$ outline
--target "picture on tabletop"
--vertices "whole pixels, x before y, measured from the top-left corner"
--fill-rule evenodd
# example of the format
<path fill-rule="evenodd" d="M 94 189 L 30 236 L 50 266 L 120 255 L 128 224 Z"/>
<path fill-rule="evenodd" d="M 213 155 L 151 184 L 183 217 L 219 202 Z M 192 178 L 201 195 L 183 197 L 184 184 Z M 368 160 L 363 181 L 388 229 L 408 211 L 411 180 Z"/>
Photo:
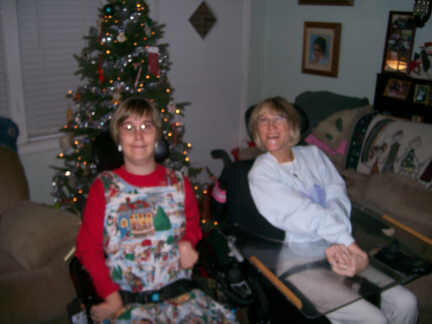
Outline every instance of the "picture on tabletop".
<path fill-rule="evenodd" d="M 394 78 L 390 78 L 387 82 L 384 92 L 384 96 L 388 97 L 402 100 L 406 100 L 407 96 L 408 96 L 411 85 L 411 81 L 398 79 Z"/>
<path fill-rule="evenodd" d="M 417 84 L 415 88 L 414 98 L 413 99 L 414 103 L 427 105 L 429 101 L 430 97 L 430 88 L 428 85 L 418 84 Z"/>

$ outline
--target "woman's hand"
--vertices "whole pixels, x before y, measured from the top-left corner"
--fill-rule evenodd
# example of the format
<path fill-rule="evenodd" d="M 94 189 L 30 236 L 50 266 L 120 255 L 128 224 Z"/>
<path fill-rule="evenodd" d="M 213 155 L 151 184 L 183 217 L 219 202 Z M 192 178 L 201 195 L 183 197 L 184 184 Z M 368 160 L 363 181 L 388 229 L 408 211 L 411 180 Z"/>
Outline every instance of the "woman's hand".
<path fill-rule="evenodd" d="M 347 247 L 342 244 L 333 244 L 325 250 L 326 257 L 331 266 L 332 270 L 336 273 L 340 275 L 349 276 L 353 276 L 354 264 L 353 266 L 352 258 Z"/>
<path fill-rule="evenodd" d="M 348 249 L 354 261 L 356 270 L 356 274 L 366 269 L 369 264 L 369 259 L 367 253 L 365 253 L 355 242 L 348 246 Z"/>
<path fill-rule="evenodd" d="M 351 277 L 358 273 L 362 271 L 367 267 L 369 262 L 367 254 L 362 250 L 360 248 L 356 243 L 353 243 L 347 247 L 341 244 L 335 244 L 326 249 L 326 256 L 331 266 L 332 270 L 336 273 L 340 275 L 347 276 Z"/>
<path fill-rule="evenodd" d="M 188 269 L 192 268 L 197 261 L 198 259 L 198 253 L 189 241 L 183 240 L 182 239 L 179 243 L 180 261 L 180 266 L 184 269 Z"/>
<path fill-rule="evenodd" d="M 92 320 L 98 323 L 102 323 L 106 319 L 111 319 L 118 316 L 121 312 L 123 308 L 123 304 L 120 295 L 118 291 L 112 293 L 106 297 L 104 302 L 98 304 L 91 307 L 90 312 Z"/>

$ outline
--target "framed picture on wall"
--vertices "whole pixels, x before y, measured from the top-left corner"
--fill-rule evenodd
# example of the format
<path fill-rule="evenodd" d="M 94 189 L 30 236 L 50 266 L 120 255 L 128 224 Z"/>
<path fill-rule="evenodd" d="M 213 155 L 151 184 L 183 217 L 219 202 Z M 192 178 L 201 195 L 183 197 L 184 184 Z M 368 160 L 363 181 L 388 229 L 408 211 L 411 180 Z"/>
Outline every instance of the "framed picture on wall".
<path fill-rule="evenodd" d="M 338 71 L 340 45 L 341 23 L 313 22 L 305 22 L 304 25 L 303 53 L 302 58 L 302 72 L 306 73 L 322 75 L 333 77 L 337 77 Z"/>
<path fill-rule="evenodd" d="M 298 0 L 298 4 L 311 5 L 339 5 L 352 6 L 354 1 L 355 0 L 330 0 L 332 1 L 326 0 Z"/>
<path fill-rule="evenodd" d="M 408 12 L 390 11 L 387 29 L 383 59 L 382 70 L 384 72 L 393 72 L 407 74 L 408 70 L 408 66 L 411 59 L 416 28 L 414 18 L 412 12 Z"/>
<path fill-rule="evenodd" d="M 386 84 L 384 92 L 384 96 L 391 98 L 403 100 L 406 100 L 410 91 L 412 81 L 402 79 L 394 78 L 389 78 Z"/>

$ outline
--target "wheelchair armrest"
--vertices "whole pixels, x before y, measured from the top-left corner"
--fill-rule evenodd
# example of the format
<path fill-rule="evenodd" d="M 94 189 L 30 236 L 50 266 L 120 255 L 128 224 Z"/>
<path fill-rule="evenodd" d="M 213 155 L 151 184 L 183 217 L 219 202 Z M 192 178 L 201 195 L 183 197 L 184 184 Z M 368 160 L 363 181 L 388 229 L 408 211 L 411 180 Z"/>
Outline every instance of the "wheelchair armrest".
<path fill-rule="evenodd" d="M 76 256 L 74 256 L 71 260 L 69 264 L 69 270 L 71 278 L 79 300 L 84 305 L 89 323 L 92 323 L 90 316 L 90 308 L 94 305 L 102 302 L 103 300 L 96 292 L 91 278 L 88 272 L 84 268 Z"/>

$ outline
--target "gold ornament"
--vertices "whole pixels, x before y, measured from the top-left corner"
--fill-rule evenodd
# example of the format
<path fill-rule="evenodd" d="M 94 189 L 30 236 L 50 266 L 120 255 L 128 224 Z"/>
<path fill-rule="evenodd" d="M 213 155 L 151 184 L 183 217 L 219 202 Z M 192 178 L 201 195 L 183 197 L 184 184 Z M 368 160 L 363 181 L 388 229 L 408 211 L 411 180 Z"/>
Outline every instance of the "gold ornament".
<path fill-rule="evenodd" d="M 66 119 L 68 123 L 72 121 L 73 117 L 73 112 L 71 108 L 69 106 L 66 112 Z"/>

